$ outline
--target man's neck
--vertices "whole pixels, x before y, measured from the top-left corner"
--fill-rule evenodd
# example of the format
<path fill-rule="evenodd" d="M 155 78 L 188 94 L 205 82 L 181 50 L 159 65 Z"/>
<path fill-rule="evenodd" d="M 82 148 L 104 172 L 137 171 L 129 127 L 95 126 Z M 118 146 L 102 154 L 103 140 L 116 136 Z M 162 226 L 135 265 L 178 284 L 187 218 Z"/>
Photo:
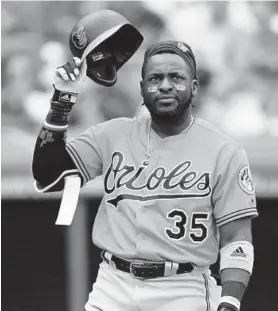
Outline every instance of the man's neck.
<path fill-rule="evenodd" d="M 184 116 L 177 121 L 176 123 L 172 124 L 164 122 L 160 122 L 156 120 L 152 120 L 151 123 L 151 127 L 161 138 L 165 138 L 165 137 L 177 135 L 184 131 L 184 130 L 190 126 L 192 114 L 191 113 L 191 109 L 188 109 Z"/>

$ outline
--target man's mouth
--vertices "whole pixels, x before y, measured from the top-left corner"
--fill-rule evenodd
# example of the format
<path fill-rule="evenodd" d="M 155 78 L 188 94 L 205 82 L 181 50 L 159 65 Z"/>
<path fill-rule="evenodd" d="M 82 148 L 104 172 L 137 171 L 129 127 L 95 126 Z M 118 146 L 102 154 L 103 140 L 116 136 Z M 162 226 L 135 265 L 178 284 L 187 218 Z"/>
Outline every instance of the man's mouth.
<path fill-rule="evenodd" d="M 157 97 L 157 102 L 161 104 L 170 104 L 174 102 L 175 100 L 176 102 L 176 97 L 172 95 L 161 95 Z"/>

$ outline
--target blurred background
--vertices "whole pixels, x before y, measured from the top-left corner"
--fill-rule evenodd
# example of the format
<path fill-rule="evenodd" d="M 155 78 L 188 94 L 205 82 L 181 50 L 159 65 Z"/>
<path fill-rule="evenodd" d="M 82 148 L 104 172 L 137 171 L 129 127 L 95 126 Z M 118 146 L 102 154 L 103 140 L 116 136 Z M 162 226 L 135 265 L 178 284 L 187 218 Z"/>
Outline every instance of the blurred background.
<path fill-rule="evenodd" d="M 88 13 L 100 9 L 108 8 L 119 12 L 141 31 L 145 39 L 139 50 L 119 72 L 117 85 L 109 89 L 87 81 L 72 114 L 68 135 L 69 139 L 83 132 L 86 128 L 99 122 L 122 116 L 131 117 L 146 112 L 141 105 L 142 101 L 139 88 L 140 74 L 144 51 L 148 45 L 158 40 L 173 39 L 184 41 L 191 46 L 196 56 L 200 86 L 199 93 L 195 101 L 194 114 L 213 123 L 225 133 L 240 143 L 248 153 L 257 194 L 260 217 L 254 221 L 254 241 L 256 252 L 254 273 L 243 303 L 242 311 L 262 311 L 267 304 L 269 310 L 276 310 L 275 293 L 278 287 L 274 281 L 278 278 L 277 257 L 273 250 L 278 247 L 278 81 L 278 2 L 269 1 L 97 1 L 1 1 L 1 94 L 2 98 L 1 113 L 2 232 L 2 307 L 4 311 L 71 311 L 82 310 L 95 277 L 100 260 L 99 251 L 91 242 L 91 229 L 102 194 L 101 178 L 91 182 L 82 190 L 77 211 L 71 227 L 54 226 L 62 193 L 42 195 L 35 193 L 31 173 L 31 164 L 34 145 L 42 123 L 48 110 L 52 91 L 52 70 L 66 62 L 71 57 L 68 45 L 69 33 L 79 18 Z"/>

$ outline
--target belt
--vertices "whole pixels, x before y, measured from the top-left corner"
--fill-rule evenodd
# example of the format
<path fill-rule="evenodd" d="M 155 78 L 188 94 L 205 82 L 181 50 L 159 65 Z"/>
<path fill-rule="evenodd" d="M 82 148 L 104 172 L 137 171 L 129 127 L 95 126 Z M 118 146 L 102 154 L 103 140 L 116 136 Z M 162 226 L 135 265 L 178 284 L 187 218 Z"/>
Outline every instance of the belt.
<path fill-rule="evenodd" d="M 117 269 L 121 270 L 121 271 L 129 273 L 135 277 L 142 278 L 150 278 L 165 277 L 165 263 L 140 263 L 130 262 L 120 258 L 112 255 L 109 261 L 104 255 L 105 251 L 103 251 L 101 256 L 108 264 L 112 261 Z M 190 273 L 195 267 L 190 263 L 180 263 L 177 270 L 175 274 Z"/>

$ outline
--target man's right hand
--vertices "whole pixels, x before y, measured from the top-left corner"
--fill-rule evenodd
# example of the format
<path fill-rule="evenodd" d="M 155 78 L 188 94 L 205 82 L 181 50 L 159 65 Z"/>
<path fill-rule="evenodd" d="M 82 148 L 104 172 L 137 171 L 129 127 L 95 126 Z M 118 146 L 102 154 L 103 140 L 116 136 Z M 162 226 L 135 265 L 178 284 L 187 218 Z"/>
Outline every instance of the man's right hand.
<path fill-rule="evenodd" d="M 53 78 L 54 82 L 53 83 L 56 89 L 64 92 L 79 93 L 85 81 L 86 77 L 87 66 L 86 59 L 81 63 L 80 59 L 76 57 L 73 58 L 73 59 L 69 61 L 64 65 L 57 68 L 54 72 Z"/>

